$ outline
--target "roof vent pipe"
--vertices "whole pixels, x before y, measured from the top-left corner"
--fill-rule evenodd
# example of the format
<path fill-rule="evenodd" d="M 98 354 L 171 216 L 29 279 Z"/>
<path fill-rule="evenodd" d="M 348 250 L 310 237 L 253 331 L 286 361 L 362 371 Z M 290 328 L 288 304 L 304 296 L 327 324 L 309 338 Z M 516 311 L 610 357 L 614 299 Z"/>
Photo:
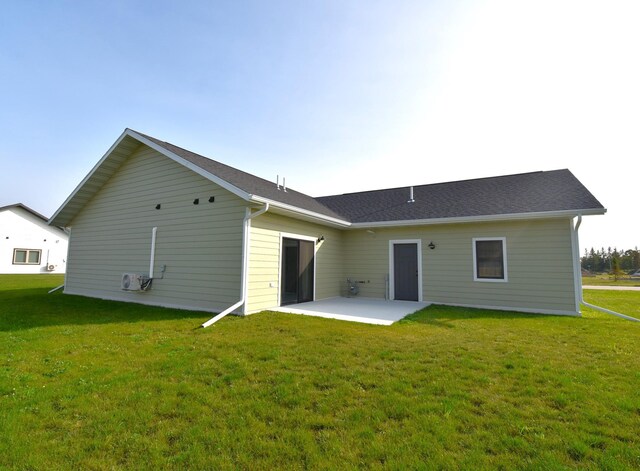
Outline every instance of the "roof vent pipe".
<path fill-rule="evenodd" d="M 410 192 L 409 201 L 408 199 L 407 203 L 413 203 L 415 202 L 414 197 L 414 189 L 412 185 L 410 188 Z"/>
<path fill-rule="evenodd" d="M 277 175 L 276 186 L 278 191 L 279 189 L 280 191 L 279 176 L 279 175 Z"/>
<path fill-rule="evenodd" d="M 286 185 L 286 180 L 284 176 L 283 179 L 283 191 L 286 192 L 287 192 Z"/>

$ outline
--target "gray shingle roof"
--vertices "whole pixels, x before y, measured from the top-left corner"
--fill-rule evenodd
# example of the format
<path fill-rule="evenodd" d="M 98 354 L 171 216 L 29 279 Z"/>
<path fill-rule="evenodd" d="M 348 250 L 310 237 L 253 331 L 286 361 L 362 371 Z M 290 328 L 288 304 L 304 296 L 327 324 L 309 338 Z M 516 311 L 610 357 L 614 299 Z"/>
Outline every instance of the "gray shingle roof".
<path fill-rule="evenodd" d="M 481 217 L 489 219 L 506 215 L 536 213 L 556 213 L 562 211 L 587 214 L 603 214 L 606 210 L 590 192 L 567 170 L 547 171 L 418 186 L 414 187 L 414 203 L 408 203 L 409 187 L 386 189 L 314 198 L 289 187 L 286 192 L 277 188 L 275 183 L 221 163 L 172 144 L 132 130 L 127 129 L 50 219 L 49 224 L 66 226 L 140 144 L 152 145 L 168 156 L 215 181 L 239 196 L 251 201 L 272 203 L 286 213 L 336 225 L 389 223 L 406 221 L 402 223 L 424 223 L 433 220 Z"/>
<path fill-rule="evenodd" d="M 542 171 L 511 175 L 415 186 L 413 203 L 407 203 L 409 196 L 409 187 L 377 190 L 314 198 L 291 189 L 286 192 L 277 189 L 274 182 L 263 179 L 174 145 L 143 134 L 138 133 L 158 145 L 222 179 L 247 193 L 290 205 L 305 210 L 354 223 L 365 223 L 456 218 L 565 211 L 578 211 L 595 210 L 604 213 L 604 207 L 577 179 L 569 170 Z"/>
<path fill-rule="evenodd" d="M 316 198 L 320 202 L 353 223 L 451 218 L 545 212 L 599 210 L 604 213 L 604 207 L 576 178 L 569 170 L 545 171 L 417 186 L 414 187 L 414 203 L 408 203 L 409 195 L 409 187 L 369 191 Z"/>
<path fill-rule="evenodd" d="M 266 180 L 235 168 L 174 145 L 135 131 L 137 133 L 156 144 L 229 183 L 249 194 L 258 196 L 334 218 L 340 219 L 344 218 L 312 197 L 289 188 L 285 191 L 278 190 L 275 182 Z"/>

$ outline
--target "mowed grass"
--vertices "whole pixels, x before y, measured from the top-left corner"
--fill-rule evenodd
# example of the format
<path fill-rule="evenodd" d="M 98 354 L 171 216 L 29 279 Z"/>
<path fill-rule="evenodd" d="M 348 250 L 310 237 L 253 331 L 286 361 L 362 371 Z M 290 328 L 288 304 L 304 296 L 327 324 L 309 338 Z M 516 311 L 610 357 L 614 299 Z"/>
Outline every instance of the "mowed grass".
<path fill-rule="evenodd" d="M 310 317 L 265 312 L 244 318 L 227 317 L 209 329 L 197 329 L 207 314 L 148 307 L 45 292 L 62 282 L 58 276 L 0 277 L 0 469 L 342 469 L 365 468 L 417 469 L 446 468 L 483 469 L 640 469 L 640 324 L 585 310 L 585 318 L 544 316 L 432 306 L 389 328 Z M 640 318 L 640 292 L 586 291 L 586 300 Z"/>
<path fill-rule="evenodd" d="M 604 274 L 601 274 L 593 276 L 582 276 L 582 284 L 585 286 L 621 286 L 640 287 L 640 277 L 632 277 L 627 275 L 620 277 L 617 281 L 612 275 Z"/>

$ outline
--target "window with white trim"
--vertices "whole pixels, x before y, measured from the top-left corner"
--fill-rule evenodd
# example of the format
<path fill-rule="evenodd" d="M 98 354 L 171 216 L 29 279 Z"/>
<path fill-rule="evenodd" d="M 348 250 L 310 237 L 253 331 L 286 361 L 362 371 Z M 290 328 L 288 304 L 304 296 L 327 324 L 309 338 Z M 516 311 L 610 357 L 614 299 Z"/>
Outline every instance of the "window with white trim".
<path fill-rule="evenodd" d="M 13 258 L 13 264 L 22 265 L 40 265 L 41 255 L 41 250 L 37 249 L 14 249 Z"/>
<path fill-rule="evenodd" d="M 506 244 L 506 237 L 497 237 L 495 238 L 473 238 L 473 245 L 474 269 L 474 281 L 507 281 Z"/>

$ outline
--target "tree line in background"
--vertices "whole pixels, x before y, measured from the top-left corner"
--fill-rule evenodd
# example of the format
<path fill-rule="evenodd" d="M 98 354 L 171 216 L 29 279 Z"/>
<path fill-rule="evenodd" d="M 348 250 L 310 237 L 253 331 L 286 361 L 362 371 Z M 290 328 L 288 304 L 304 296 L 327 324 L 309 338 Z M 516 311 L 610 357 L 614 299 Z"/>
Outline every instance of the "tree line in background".
<path fill-rule="evenodd" d="M 581 258 L 581 264 L 582 268 L 594 273 L 616 273 L 623 272 L 630 273 L 640 269 L 640 252 L 637 246 L 635 249 L 625 250 L 612 249 L 610 246 L 607 250 L 604 247 L 598 250 L 592 248 L 589 250 L 585 248 L 584 254 Z"/>

